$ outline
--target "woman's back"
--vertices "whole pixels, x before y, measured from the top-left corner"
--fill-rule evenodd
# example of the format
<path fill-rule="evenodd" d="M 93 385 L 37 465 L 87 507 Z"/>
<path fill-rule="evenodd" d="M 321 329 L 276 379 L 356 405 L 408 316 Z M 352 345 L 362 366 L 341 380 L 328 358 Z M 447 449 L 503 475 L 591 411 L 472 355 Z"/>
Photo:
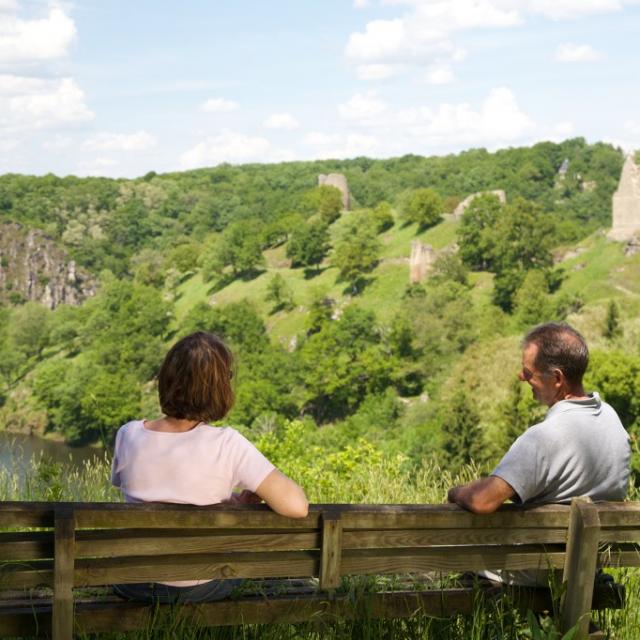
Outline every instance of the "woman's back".
<path fill-rule="evenodd" d="M 177 432 L 159 431 L 148 427 L 153 424 L 139 419 L 126 424 L 119 430 L 116 440 L 112 473 L 112 483 L 121 489 L 127 502 L 161 502 L 206 505 L 219 503 L 229 499 L 235 487 L 240 486 L 254 492 L 275 468 L 251 443 L 235 430 L 229 427 L 215 427 L 201 423 L 186 431 Z"/>

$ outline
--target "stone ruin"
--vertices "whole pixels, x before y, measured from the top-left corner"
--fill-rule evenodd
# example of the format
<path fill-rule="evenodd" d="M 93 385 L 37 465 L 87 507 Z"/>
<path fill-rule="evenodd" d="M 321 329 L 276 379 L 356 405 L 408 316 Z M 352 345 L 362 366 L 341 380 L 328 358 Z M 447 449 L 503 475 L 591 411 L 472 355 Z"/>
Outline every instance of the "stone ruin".
<path fill-rule="evenodd" d="M 318 177 L 318 186 L 331 186 L 336 188 L 342 193 L 342 205 L 344 210 L 349 210 L 350 206 L 350 201 L 348 185 L 346 177 L 341 174 L 332 173 L 327 175 L 321 173 Z"/>
<path fill-rule="evenodd" d="M 453 213 L 454 219 L 460 219 L 466 209 L 476 197 L 486 194 L 491 194 L 497 196 L 501 204 L 506 204 L 506 194 L 504 190 L 493 190 L 489 191 L 478 192 L 470 195 L 457 205 Z"/>
<path fill-rule="evenodd" d="M 608 235 L 610 239 L 618 241 L 628 242 L 633 240 L 634 236 L 640 233 L 640 170 L 634 160 L 633 155 L 629 154 L 625 160 L 618 187 L 612 198 L 612 228 Z"/>
<path fill-rule="evenodd" d="M 420 240 L 414 240 L 411 244 L 411 252 L 409 264 L 410 266 L 410 283 L 414 284 L 422 282 L 426 277 L 431 269 L 436 259 L 436 253 L 432 246 L 421 242 Z"/>

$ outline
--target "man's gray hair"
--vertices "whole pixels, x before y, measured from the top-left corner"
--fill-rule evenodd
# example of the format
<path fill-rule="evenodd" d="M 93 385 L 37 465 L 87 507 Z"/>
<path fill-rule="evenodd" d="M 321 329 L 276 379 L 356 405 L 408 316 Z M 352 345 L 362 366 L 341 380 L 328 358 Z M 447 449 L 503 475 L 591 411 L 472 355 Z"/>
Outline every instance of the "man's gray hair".
<path fill-rule="evenodd" d="M 549 373 L 554 369 L 559 369 L 571 385 L 580 384 L 589 362 L 589 351 L 583 336 L 569 325 L 565 323 L 548 322 L 535 327 L 527 333 L 522 342 L 523 349 L 534 343 L 538 349 L 534 366 L 544 373 Z"/>

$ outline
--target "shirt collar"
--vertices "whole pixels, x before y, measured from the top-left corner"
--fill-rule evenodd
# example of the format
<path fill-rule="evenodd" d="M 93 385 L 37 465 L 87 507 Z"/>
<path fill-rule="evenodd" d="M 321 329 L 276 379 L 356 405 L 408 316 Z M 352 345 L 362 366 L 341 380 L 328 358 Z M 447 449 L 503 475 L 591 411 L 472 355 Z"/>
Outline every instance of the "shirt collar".
<path fill-rule="evenodd" d="M 599 412 L 602 403 L 599 394 L 596 392 L 587 393 L 587 398 L 583 400 L 561 400 L 548 409 L 545 419 L 546 419 L 564 412 L 581 408 L 588 410 L 590 410 L 595 413 Z"/>

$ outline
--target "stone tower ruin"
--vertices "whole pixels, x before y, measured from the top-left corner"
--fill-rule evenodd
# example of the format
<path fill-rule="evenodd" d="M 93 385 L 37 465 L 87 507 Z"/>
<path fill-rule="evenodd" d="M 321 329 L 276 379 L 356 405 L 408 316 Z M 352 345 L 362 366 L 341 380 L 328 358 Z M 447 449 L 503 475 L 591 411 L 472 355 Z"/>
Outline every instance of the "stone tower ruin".
<path fill-rule="evenodd" d="M 433 265 L 436 257 L 435 252 L 432 246 L 427 244 L 423 244 L 420 240 L 414 240 L 411 244 L 410 267 L 410 283 L 415 284 L 423 281 Z"/>
<path fill-rule="evenodd" d="M 612 228 L 608 235 L 612 239 L 618 241 L 630 241 L 635 235 L 640 233 L 640 170 L 634 160 L 633 155 L 629 154 L 625 160 L 618 187 L 612 198 Z"/>
<path fill-rule="evenodd" d="M 349 210 L 350 206 L 350 202 L 348 185 L 346 177 L 341 174 L 332 173 L 327 175 L 321 173 L 318 177 L 318 186 L 331 186 L 339 189 L 342 195 L 342 205 L 344 210 Z"/>

